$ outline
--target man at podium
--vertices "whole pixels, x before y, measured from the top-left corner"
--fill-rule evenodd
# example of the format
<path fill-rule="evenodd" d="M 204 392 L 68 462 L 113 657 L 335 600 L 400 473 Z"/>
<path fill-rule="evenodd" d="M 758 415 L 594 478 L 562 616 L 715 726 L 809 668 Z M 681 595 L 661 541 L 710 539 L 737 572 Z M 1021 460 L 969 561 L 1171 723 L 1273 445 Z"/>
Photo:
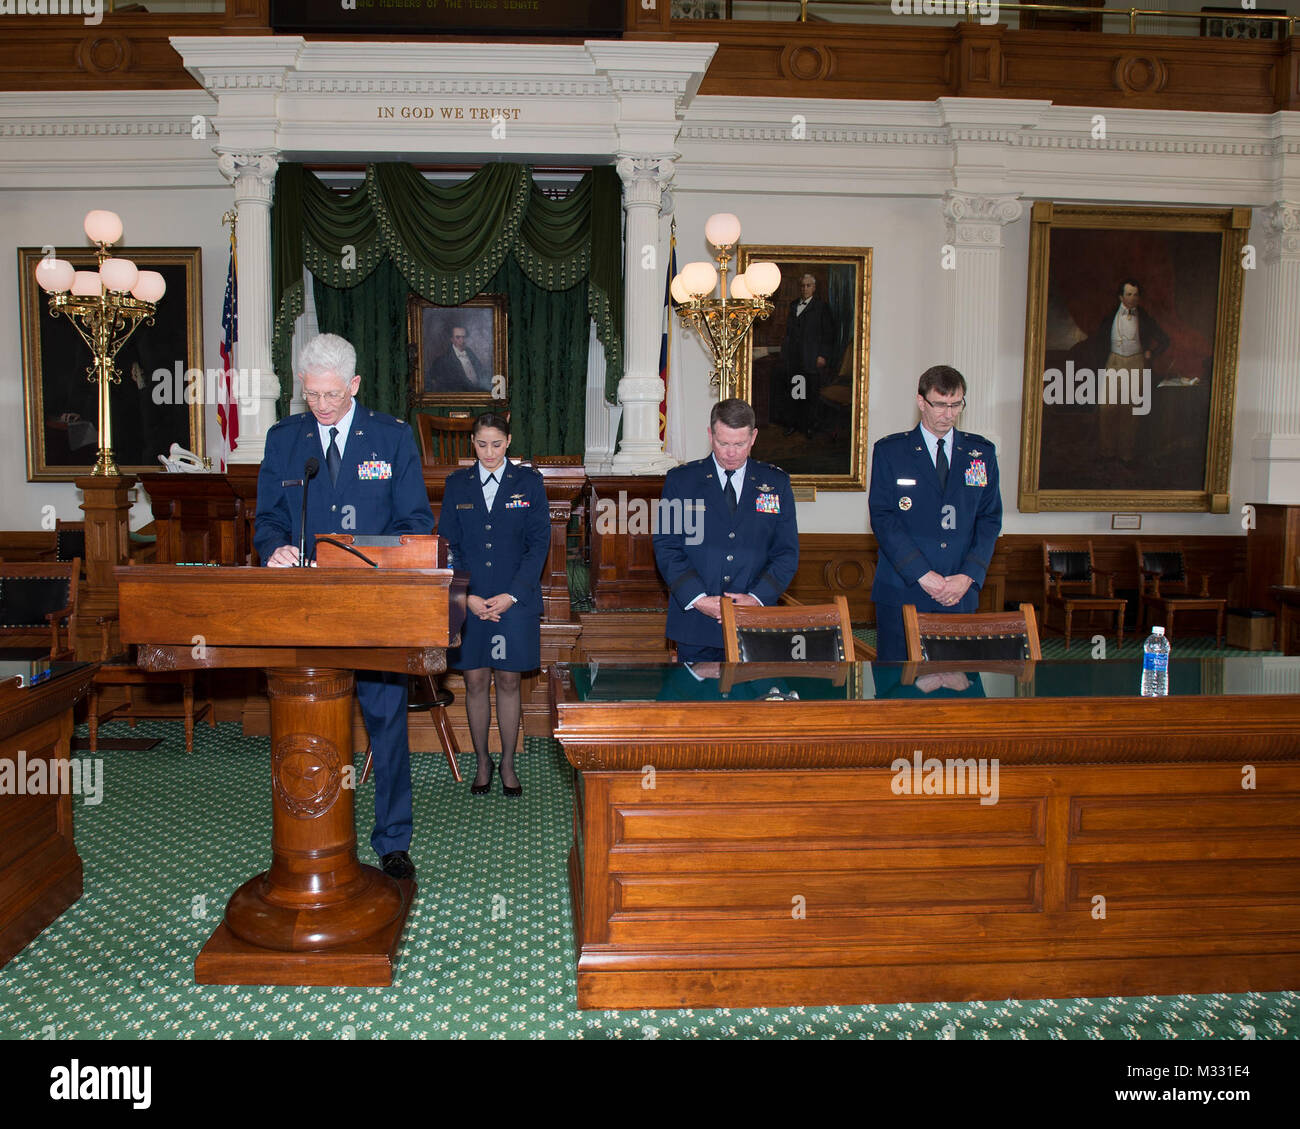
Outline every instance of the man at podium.
<path fill-rule="evenodd" d="M 299 360 L 303 394 L 311 413 L 284 418 L 269 430 L 259 475 L 254 545 L 262 562 L 271 567 L 300 566 L 300 542 L 309 563 L 314 556 L 313 534 L 332 533 L 370 534 L 433 533 L 434 523 L 411 430 L 406 423 L 362 406 L 354 400 L 360 384 L 354 347 L 342 337 L 323 333 L 308 343 Z M 375 777 L 375 826 L 370 840 L 385 873 L 396 879 L 414 878 L 415 870 L 408 855 L 412 831 L 412 805 L 406 708 L 407 676 L 388 672 L 356 671 L 357 693 L 373 749 Z M 306 490 L 306 540 L 301 521 Z"/>

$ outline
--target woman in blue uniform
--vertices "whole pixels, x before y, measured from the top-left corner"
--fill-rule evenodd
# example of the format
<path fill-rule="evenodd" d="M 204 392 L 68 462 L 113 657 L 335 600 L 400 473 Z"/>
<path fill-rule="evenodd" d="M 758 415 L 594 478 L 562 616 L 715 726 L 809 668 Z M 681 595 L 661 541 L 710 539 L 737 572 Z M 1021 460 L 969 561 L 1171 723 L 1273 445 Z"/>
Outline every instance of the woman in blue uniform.
<path fill-rule="evenodd" d="M 494 767 L 488 751 L 490 719 L 489 687 L 495 675 L 497 723 L 502 747 L 500 770 L 504 795 L 519 796 L 523 792 L 513 765 L 521 717 L 521 673 L 540 668 L 541 575 L 549 551 L 550 531 L 548 504 L 542 476 L 535 469 L 514 465 L 505 457 L 510 443 L 510 424 L 504 416 L 489 412 L 476 418 L 471 439 L 477 463 L 447 476 L 437 532 L 448 541 L 453 568 L 470 573 L 466 619 L 460 647 L 448 651 L 448 666 L 463 671 L 466 688 L 466 711 L 478 764 L 471 794 L 488 794 Z"/>

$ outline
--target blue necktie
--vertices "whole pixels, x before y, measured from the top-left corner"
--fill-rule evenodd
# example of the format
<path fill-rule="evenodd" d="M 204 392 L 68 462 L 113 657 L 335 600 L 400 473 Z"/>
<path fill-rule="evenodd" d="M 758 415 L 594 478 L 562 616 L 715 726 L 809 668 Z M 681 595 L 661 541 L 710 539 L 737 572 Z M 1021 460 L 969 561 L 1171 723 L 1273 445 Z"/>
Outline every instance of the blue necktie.
<path fill-rule="evenodd" d="M 941 491 L 945 490 L 949 474 L 949 461 L 944 449 L 945 440 L 941 438 L 937 440 L 937 447 L 936 468 L 938 475 Z"/>
<path fill-rule="evenodd" d="M 338 427 L 330 427 L 330 441 L 326 455 L 326 462 L 332 485 L 336 485 L 341 465 L 341 456 L 336 443 L 338 432 Z"/>

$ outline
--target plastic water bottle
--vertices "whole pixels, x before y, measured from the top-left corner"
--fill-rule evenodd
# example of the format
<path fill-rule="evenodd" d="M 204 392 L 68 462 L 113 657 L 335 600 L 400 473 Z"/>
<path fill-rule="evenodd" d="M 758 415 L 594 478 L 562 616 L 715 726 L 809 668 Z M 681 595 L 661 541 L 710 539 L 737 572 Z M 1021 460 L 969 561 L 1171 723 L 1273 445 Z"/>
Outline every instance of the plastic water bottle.
<path fill-rule="evenodd" d="M 1141 691 L 1141 696 L 1166 696 L 1168 692 L 1168 668 L 1170 652 L 1170 646 L 1162 626 L 1154 626 L 1151 634 L 1144 643 Z"/>

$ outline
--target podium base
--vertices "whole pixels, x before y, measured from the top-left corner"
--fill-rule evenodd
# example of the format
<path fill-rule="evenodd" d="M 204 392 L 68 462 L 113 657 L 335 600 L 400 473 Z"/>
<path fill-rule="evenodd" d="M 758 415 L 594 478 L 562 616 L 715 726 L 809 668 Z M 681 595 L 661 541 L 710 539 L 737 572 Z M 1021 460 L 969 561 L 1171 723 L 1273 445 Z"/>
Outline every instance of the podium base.
<path fill-rule="evenodd" d="M 249 944 L 232 934 L 223 921 L 205 944 L 195 962 L 195 982 L 201 984 L 259 984 L 274 985 L 391 987 L 396 961 L 396 954 L 407 915 L 417 890 L 416 880 L 402 880 L 397 883 L 403 898 L 401 910 L 393 922 L 369 938 L 327 950 L 299 952 L 275 951 Z"/>

